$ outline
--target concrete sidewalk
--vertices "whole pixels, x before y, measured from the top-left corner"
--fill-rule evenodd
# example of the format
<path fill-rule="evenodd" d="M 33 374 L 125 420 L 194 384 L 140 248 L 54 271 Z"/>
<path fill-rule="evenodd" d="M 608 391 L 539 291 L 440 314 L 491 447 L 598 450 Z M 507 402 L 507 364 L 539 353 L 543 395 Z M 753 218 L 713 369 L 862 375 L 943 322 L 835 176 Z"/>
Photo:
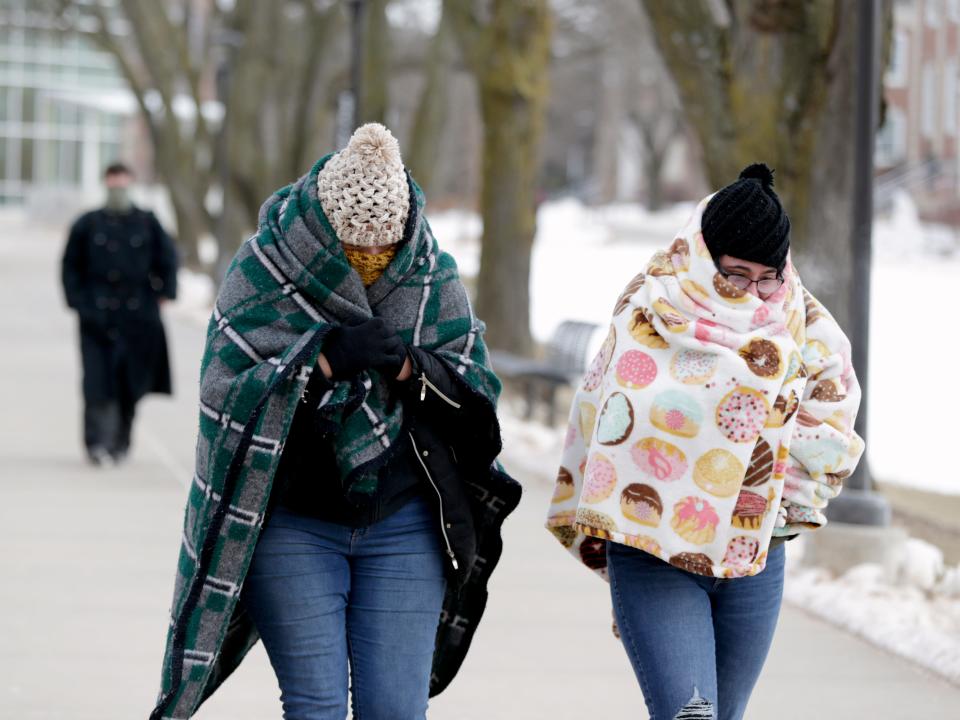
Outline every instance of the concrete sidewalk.
<path fill-rule="evenodd" d="M 13 225 L 8 218 L 0 223 L 0 397 L 3 403 L 0 415 L 0 551 L 0 718 L 95 720 L 145 718 L 156 694 L 186 487 L 191 475 L 196 423 L 196 383 L 204 329 L 170 311 L 167 316 L 177 384 L 176 399 L 150 399 L 141 406 L 133 456 L 126 466 L 95 471 L 83 463 L 79 436 L 78 359 L 74 318 L 63 309 L 58 280 L 60 234 Z M 611 634 L 607 587 L 572 560 L 541 527 L 550 488 L 529 482 L 522 505 L 505 527 L 506 553 L 493 580 L 488 611 L 459 677 L 432 705 L 430 717 L 438 720 L 557 719 L 595 717 L 646 718 L 644 703 L 621 646 Z M 772 653 L 747 715 L 749 719 L 872 718 L 912 720 L 921 717 L 960 717 L 960 690 L 789 606 L 784 608 Z M 196 716 L 202 720 L 280 718 L 277 686 L 261 646 Z"/>

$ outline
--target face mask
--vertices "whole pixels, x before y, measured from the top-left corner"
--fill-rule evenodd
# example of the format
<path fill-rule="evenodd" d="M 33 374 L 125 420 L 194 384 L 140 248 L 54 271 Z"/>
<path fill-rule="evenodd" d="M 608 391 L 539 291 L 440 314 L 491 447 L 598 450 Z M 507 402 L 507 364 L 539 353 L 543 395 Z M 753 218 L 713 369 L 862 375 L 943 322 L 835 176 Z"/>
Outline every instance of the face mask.
<path fill-rule="evenodd" d="M 129 189 L 124 187 L 107 188 L 107 200 L 106 204 L 109 209 L 116 211 L 126 211 L 131 207 L 132 203 L 130 198 Z"/>

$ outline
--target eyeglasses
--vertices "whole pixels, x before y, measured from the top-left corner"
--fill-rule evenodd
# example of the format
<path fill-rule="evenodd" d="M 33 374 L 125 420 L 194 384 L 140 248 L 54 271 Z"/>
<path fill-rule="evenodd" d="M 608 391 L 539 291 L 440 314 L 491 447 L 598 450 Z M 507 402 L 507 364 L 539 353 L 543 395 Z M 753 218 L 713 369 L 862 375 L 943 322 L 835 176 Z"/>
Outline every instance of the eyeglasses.
<path fill-rule="evenodd" d="M 765 299 L 778 291 L 784 282 L 784 278 L 778 275 L 776 278 L 763 278 L 759 280 L 755 280 L 745 275 L 734 273 L 728 273 L 720 268 L 721 275 L 731 283 L 735 287 L 746 292 L 755 283 L 758 291 L 761 297 Z"/>

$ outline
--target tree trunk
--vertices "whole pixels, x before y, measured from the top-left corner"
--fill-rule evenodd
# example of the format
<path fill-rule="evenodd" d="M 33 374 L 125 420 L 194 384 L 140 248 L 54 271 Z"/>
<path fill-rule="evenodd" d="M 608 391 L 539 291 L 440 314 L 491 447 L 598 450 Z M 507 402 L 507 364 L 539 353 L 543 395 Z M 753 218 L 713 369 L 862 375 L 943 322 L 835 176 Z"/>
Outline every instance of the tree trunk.
<path fill-rule="evenodd" d="M 445 12 L 441 17 L 426 59 L 425 83 L 419 99 L 406 155 L 406 166 L 429 198 L 433 188 L 433 181 L 441 144 L 441 138 L 448 114 L 449 67 L 452 59 L 449 16 Z"/>
<path fill-rule="evenodd" d="M 494 89 L 482 90 L 481 111 L 484 123 L 481 204 L 483 234 L 479 274 L 477 284 L 477 313 L 487 323 L 487 338 L 490 346 L 525 355 L 531 352 L 529 280 L 532 250 L 536 227 L 537 147 L 542 128 L 542 122 L 535 102 L 525 101 Z"/>
<path fill-rule="evenodd" d="M 646 206 L 649 211 L 656 211 L 662 208 L 663 202 L 663 182 L 662 175 L 663 171 L 664 153 L 648 145 L 643 162 L 645 174 L 646 194 Z"/>
<path fill-rule="evenodd" d="M 389 99 L 389 75 L 390 41 L 389 26 L 386 14 L 387 0 L 368 0 L 364 19 L 361 94 L 359 106 L 359 123 L 375 122 L 386 124 Z"/>
<path fill-rule="evenodd" d="M 856 5 L 840 0 L 816 3 L 778 3 L 765 0 L 718 5 L 704 0 L 675 1 L 643 0 L 662 56 L 677 85 L 688 122 L 701 143 L 708 182 L 717 189 L 735 180 L 740 170 L 752 162 L 764 161 L 776 170 L 776 189 L 791 218 L 793 255 L 807 285 L 829 306 L 843 326 L 847 326 L 848 292 L 851 283 L 850 236 L 852 184 L 854 56 Z"/>
<path fill-rule="evenodd" d="M 444 7 L 450 12 L 465 58 L 477 80 L 484 131 L 481 202 L 483 233 L 480 268 L 477 284 L 477 314 L 487 323 L 487 340 L 491 347 L 529 355 L 533 348 L 529 318 L 530 299 L 529 284 L 531 255 L 536 226 L 536 207 L 539 172 L 539 152 L 545 117 L 549 75 L 551 20 L 548 0 L 494 0 L 488 23 L 479 22 L 470 2 L 463 0 L 449 0 Z"/>

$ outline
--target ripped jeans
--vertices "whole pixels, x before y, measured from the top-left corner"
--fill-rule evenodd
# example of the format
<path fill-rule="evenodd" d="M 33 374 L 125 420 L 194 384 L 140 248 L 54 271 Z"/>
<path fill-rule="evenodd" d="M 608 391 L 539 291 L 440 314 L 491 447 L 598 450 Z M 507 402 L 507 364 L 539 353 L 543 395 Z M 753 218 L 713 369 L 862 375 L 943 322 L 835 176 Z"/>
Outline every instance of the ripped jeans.
<path fill-rule="evenodd" d="M 626 651 L 640 684 L 651 720 L 738 720 L 742 718 L 770 648 L 782 601 L 785 549 L 782 544 L 771 551 L 765 569 L 756 576 L 731 579 L 718 579 L 689 573 L 640 550 L 611 542 L 607 546 L 609 578 L 615 616 Z"/>

